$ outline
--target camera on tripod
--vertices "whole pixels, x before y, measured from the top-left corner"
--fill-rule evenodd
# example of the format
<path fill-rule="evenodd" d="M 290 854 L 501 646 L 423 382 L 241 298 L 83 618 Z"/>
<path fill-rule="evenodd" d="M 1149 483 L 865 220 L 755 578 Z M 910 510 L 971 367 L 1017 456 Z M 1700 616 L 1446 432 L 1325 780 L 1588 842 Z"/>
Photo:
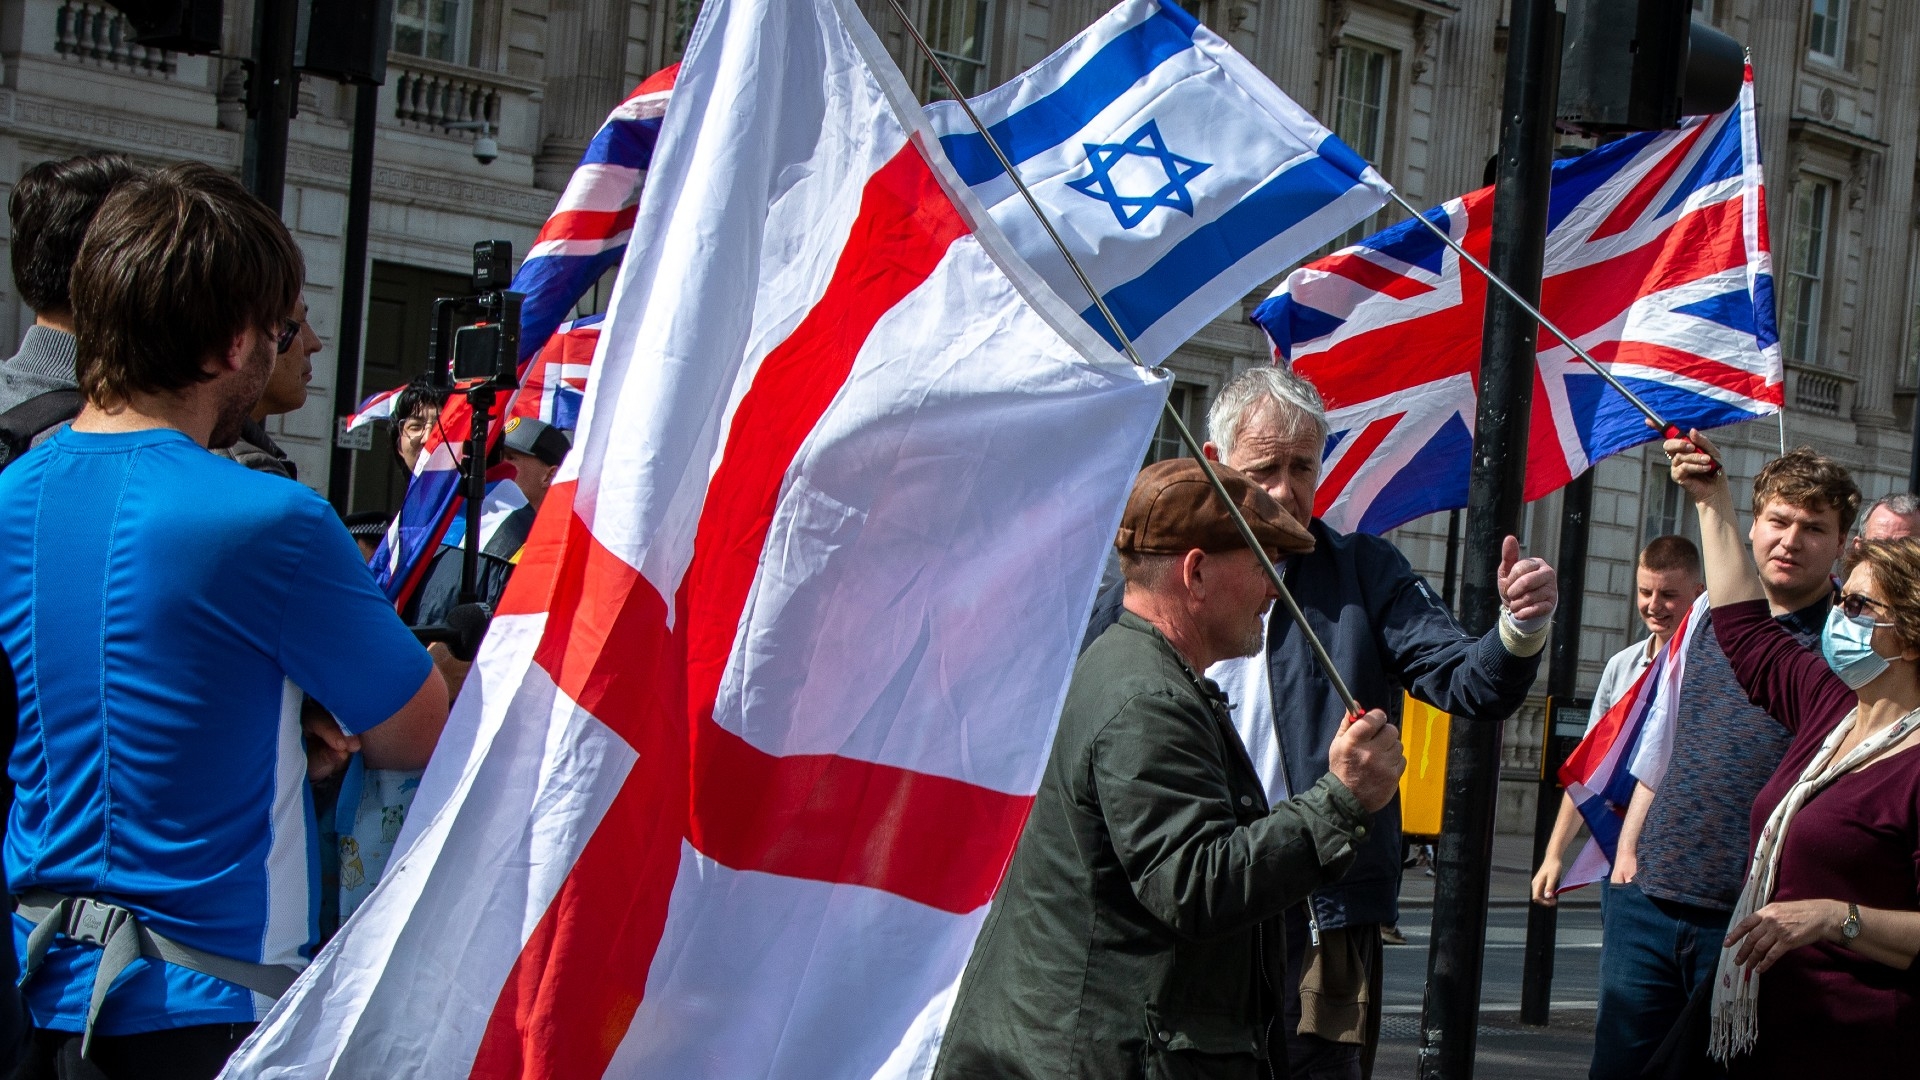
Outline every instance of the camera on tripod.
<path fill-rule="evenodd" d="M 506 240 L 477 242 L 473 249 L 472 295 L 435 299 L 430 344 L 430 370 L 437 385 L 460 391 L 485 390 L 511 390 L 518 386 L 517 376 L 522 294 L 505 289 L 513 274 L 512 244 Z"/>

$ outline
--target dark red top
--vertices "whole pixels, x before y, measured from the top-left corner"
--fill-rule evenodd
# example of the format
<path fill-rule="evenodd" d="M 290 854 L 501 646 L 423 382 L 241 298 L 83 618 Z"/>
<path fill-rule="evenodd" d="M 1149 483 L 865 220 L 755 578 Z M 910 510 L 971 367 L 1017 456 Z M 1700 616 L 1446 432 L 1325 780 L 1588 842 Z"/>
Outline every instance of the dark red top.
<path fill-rule="evenodd" d="M 1820 942 L 1789 952 L 1761 978 L 1756 1052 L 1735 1062 L 1734 1076 L 1807 1078 L 1841 1066 L 1862 1077 L 1920 1076 L 1920 963 L 1904 971 L 1870 960 L 1838 945 Z M 1785 836 L 1774 900 L 1836 899 L 1878 909 L 1920 911 L 1920 753 L 1908 746 L 1837 779 L 1810 798 L 1794 818 Z M 1754 839 L 1832 731 L 1858 702 L 1817 652 L 1801 647 L 1771 616 L 1764 600 L 1716 607 L 1712 614 L 1722 647 L 1749 698 L 1793 732 L 1789 750 L 1753 805 L 1751 826 Z"/>

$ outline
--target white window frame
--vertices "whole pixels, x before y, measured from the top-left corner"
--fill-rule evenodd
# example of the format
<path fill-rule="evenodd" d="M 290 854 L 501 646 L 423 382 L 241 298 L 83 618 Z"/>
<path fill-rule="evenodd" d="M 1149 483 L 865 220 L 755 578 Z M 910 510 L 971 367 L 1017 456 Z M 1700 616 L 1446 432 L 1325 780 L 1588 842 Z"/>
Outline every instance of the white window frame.
<path fill-rule="evenodd" d="M 1812 174 L 1801 174 L 1793 183 L 1783 280 L 1786 289 L 1782 309 L 1784 355 L 1786 360 L 1809 364 L 1820 364 L 1821 328 L 1833 230 L 1834 209 L 1839 187 L 1838 182 Z"/>
<path fill-rule="evenodd" d="M 475 11 L 473 0 L 417 0 L 424 12 L 416 17 L 403 10 L 409 0 L 397 0 L 393 8 L 392 23 L 393 37 L 391 45 L 394 52 L 440 62 L 470 67 L 471 34 Z M 450 56 L 434 55 L 426 51 L 427 34 L 435 21 L 423 13 L 443 3 L 451 12 Z M 422 47 L 417 53 L 399 47 L 400 35 L 403 29 L 408 27 L 420 30 Z"/>
<path fill-rule="evenodd" d="M 1344 41 L 1338 46 L 1332 97 L 1332 129 L 1343 142 L 1377 168 L 1383 168 L 1392 117 L 1395 53 L 1390 49 L 1362 41 Z M 1357 79 L 1350 77 L 1352 62 L 1361 57 L 1373 70 L 1359 71 Z M 1372 112 L 1372 131 L 1359 131 L 1368 121 L 1367 112 Z"/>
<path fill-rule="evenodd" d="M 1851 0 L 1810 0 L 1808 55 L 1810 59 L 1838 68 L 1845 66 L 1850 26 Z"/>
<path fill-rule="evenodd" d="M 932 51 L 963 93 L 970 97 L 989 89 L 988 67 L 992 58 L 991 41 L 995 18 L 995 0 L 928 0 L 925 37 Z M 950 96 L 945 84 L 928 66 L 921 95 L 928 100 L 943 99 Z M 970 14 L 974 19 L 971 38 L 964 37 L 966 19 Z"/>

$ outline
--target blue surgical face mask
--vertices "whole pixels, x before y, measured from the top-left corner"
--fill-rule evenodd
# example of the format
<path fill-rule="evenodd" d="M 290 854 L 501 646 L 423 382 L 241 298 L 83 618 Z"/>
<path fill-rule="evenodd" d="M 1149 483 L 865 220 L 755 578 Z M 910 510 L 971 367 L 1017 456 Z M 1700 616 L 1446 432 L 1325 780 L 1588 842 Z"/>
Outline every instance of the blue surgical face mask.
<path fill-rule="evenodd" d="M 1837 605 L 1831 609 L 1821 637 L 1821 650 L 1826 661 L 1838 677 L 1851 689 L 1858 690 L 1888 669 L 1890 661 L 1876 652 L 1872 645 L 1872 637 L 1877 623 L 1867 614 L 1849 618 Z"/>

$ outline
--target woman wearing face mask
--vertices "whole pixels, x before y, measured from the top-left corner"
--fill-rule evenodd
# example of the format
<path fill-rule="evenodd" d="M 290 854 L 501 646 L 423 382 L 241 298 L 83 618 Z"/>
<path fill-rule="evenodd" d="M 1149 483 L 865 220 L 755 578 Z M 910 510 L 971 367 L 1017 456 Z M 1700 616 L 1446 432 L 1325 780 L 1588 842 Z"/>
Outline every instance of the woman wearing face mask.
<path fill-rule="evenodd" d="M 1912 1075 L 1920 1051 L 1920 853 L 1920 732 L 1920 539 L 1868 542 L 1850 556 L 1842 597 L 1829 616 L 1819 655 L 1799 645 L 1770 618 L 1759 577 L 1748 556 L 1724 471 L 1710 468 L 1718 455 L 1708 440 L 1694 433 L 1665 442 L 1673 479 L 1687 489 L 1700 515 L 1703 560 L 1720 644 L 1751 699 L 1793 732 L 1791 746 L 1751 811 L 1754 851 L 1713 985 L 1711 1051 L 1737 1077 L 1804 1077 L 1841 1064 L 1858 1076 Z"/>

